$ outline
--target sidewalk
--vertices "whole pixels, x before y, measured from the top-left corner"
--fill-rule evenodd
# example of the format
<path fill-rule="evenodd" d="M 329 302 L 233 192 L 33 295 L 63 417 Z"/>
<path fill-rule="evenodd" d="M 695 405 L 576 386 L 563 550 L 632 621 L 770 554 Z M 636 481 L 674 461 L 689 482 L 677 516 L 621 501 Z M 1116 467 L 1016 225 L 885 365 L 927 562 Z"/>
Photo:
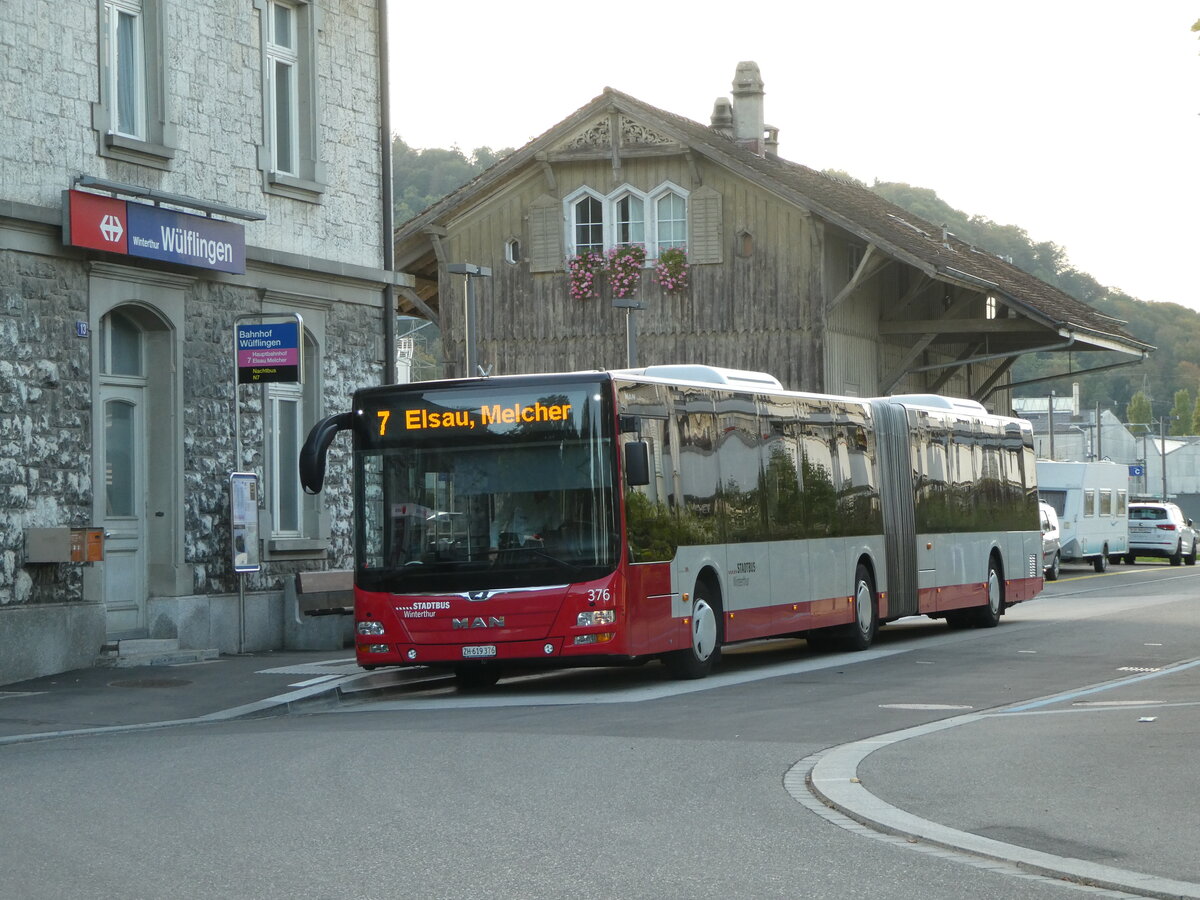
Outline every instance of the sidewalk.
<path fill-rule="evenodd" d="M 1028 871 L 1145 897 L 1200 898 L 1200 860 L 1194 849 L 1200 829 L 1200 807 L 1196 804 L 1197 737 L 1200 733 L 1200 659 L 1138 674 L 1084 690 L 1060 694 L 999 709 L 955 716 L 827 750 L 803 776 L 809 789 L 828 805 L 876 831 L 1011 864 Z"/>
<path fill-rule="evenodd" d="M 120 729 L 139 725 L 234 718 L 265 713 L 331 691 L 348 678 L 359 679 L 365 674 L 356 664 L 352 650 L 334 651 L 284 651 L 222 656 L 214 660 L 173 665 L 83 669 L 0 686 L 0 744 L 93 729 Z"/>

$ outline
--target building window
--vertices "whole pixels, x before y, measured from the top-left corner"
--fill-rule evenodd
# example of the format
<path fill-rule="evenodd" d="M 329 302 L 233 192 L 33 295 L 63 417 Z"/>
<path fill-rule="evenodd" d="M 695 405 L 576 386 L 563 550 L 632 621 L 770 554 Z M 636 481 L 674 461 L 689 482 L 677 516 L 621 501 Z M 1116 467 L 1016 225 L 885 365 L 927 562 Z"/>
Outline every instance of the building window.
<path fill-rule="evenodd" d="M 298 477 L 288 477 L 288 472 L 294 476 L 298 463 L 299 451 L 303 441 L 302 428 L 305 418 L 303 414 L 303 392 L 300 384 L 271 384 L 268 393 L 268 411 L 272 424 L 270 431 L 270 465 L 274 476 L 270 491 L 272 508 L 273 535 L 281 537 L 301 537 L 303 532 L 302 511 L 303 496 Z"/>
<path fill-rule="evenodd" d="M 568 227 L 567 254 L 574 255 L 590 252 L 603 253 L 615 246 L 634 244 L 644 244 L 649 259 L 656 258 L 660 249 L 687 246 L 688 230 L 687 193 L 673 184 L 664 183 L 647 195 L 627 185 L 602 196 L 585 187 L 574 192 L 563 201 Z M 647 209 L 653 212 L 647 220 Z"/>
<path fill-rule="evenodd" d="M 590 252 L 604 253 L 604 224 L 603 203 L 594 196 L 587 195 L 576 202 L 573 207 L 574 239 L 575 254 L 582 254 Z"/>
<path fill-rule="evenodd" d="M 660 250 L 672 247 L 687 247 L 687 222 L 686 203 L 683 197 L 672 190 L 657 198 L 655 203 L 656 219 L 656 249 Z"/>
<path fill-rule="evenodd" d="M 324 166 L 319 159 L 319 101 L 315 72 L 316 38 L 315 13 L 311 4 L 300 0 L 253 0 L 260 13 L 262 33 L 263 121 L 263 142 L 259 150 L 259 166 L 263 173 L 265 191 L 316 203 L 324 189 Z"/>
<path fill-rule="evenodd" d="M 144 136 L 144 72 L 141 3 L 128 0 L 106 3 L 109 57 L 107 61 L 107 70 L 109 82 L 109 95 L 114 101 L 114 133 L 141 140 Z"/>
<path fill-rule="evenodd" d="M 288 3 L 272 2 L 268 6 L 268 34 L 267 45 L 269 102 L 271 111 L 270 126 L 272 133 L 273 168 L 276 172 L 296 176 L 298 172 L 296 162 L 296 148 L 298 140 L 298 117 L 297 80 L 298 61 L 296 45 L 296 9 Z"/>
<path fill-rule="evenodd" d="M 318 418 L 318 347 L 307 331 L 304 336 L 303 367 L 304 383 L 272 383 L 267 385 L 266 400 L 267 464 L 266 468 L 267 496 L 271 519 L 271 540 L 316 539 L 318 529 L 317 498 L 304 494 L 297 475 L 299 453 L 308 431 Z M 272 549 L 296 549 L 288 546 L 276 546 Z"/>
<path fill-rule="evenodd" d="M 627 194 L 617 200 L 615 206 L 615 218 L 616 230 L 615 241 L 616 245 L 645 244 L 645 238 L 644 203 L 642 199 L 633 195 Z"/>
<path fill-rule="evenodd" d="M 164 52 L 163 0 L 100 0 L 98 8 L 101 24 L 98 31 L 101 68 L 99 99 L 92 107 L 93 127 L 99 135 L 99 155 L 162 169 L 168 169 L 174 156 L 174 129 L 167 124 Z"/>
<path fill-rule="evenodd" d="M 505 242 L 505 261 L 511 264 L 518 264 L 521 260 L 521 246 L 518 238 L 512 237 Z"/>
<path fill-rule="evenodd" d="M 100 370 L 103 374 L 136 377 L 143 377 L 143 331 L 128 315 L 116 310 L 102 320 L 100 348 L 101 357 Z"/>

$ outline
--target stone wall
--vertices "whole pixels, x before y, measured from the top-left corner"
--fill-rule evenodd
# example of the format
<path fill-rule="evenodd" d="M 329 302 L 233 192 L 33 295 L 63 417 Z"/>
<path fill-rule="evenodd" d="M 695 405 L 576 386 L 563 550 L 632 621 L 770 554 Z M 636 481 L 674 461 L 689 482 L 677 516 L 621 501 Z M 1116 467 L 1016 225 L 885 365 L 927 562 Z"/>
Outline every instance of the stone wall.
<path fill-rule="evenodd" d="M 0 252 L 0 509 L 0 606 L 12 603 L 53 603 L 81 596 L 80 566 L 24 565 L 24 532 L 26 528 L 85 525 L 91 518 L 91 470 L 90 343 L 74 335 L 75 321 L 86 320 L 86 283 L 81 266 L 64 261 L 13 252 Z"/>

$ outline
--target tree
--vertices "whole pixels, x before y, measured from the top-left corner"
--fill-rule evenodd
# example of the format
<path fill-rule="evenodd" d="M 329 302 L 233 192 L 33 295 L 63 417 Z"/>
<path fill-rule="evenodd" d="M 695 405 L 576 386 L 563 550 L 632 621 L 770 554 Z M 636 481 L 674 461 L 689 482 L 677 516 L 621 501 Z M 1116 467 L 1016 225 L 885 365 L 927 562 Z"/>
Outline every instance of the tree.
<path fill-rule="evenodd" d="M 1170 435 L 1177 436 L 1195 434 L 1196 432 L 1191 430 L 1193 406 L 1189 389 L 1180 389 L 1174 393 L 1174 404 L 1169 414 L 1171 422 L 1170 427 Z"/>
<path fill-rule="evenodd" d="M 1151 402 L 1144 392 L 1139 390 L 1132 397 L 1126 409 L 1126 422 L 1130 424 L 1149 424 L 1152 416 Z"/>
<path fill-rule="evenodd" d="M 1189 434 L 1195 435 L 1200 434 L 1200 389 L 1198 391 L 1196 402 L 1191 415 L 1191 429 Z"/>

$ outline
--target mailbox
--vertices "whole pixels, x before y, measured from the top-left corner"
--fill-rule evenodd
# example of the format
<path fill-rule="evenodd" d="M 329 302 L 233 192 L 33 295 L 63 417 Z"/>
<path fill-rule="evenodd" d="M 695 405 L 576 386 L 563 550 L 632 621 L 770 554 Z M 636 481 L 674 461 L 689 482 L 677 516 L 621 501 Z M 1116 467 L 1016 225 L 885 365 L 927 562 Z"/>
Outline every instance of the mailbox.
<path fill-rule="evenodd" d="M 51 528 L 30 528 L 25 530 L 25 554 L 27 563 L 87 563 L 104 561 L 104 529 L 88 527 L 81 528 L 55 527 Z"/>

